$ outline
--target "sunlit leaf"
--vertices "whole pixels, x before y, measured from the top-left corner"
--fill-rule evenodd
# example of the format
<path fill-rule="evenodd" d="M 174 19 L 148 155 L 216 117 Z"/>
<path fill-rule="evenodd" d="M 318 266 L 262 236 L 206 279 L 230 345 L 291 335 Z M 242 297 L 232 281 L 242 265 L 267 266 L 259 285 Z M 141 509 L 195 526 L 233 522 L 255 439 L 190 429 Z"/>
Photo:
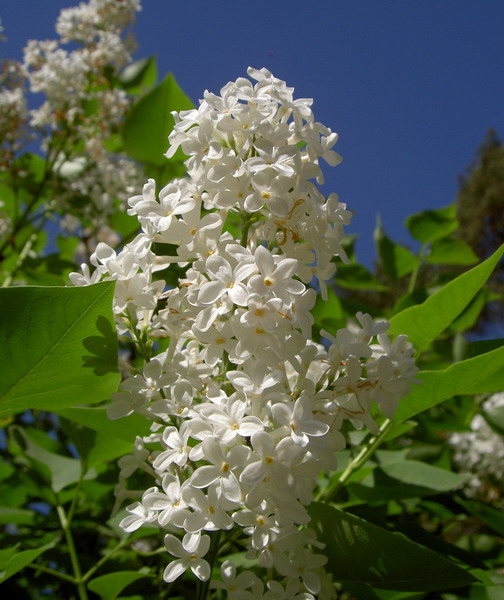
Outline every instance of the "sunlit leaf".
<path fill-rule="evenodd" d="M 406 309 L 392 317 L 390 321 L 391 325 L 390 333 L 393 335 L 406 334 L 418 352 L 424 349 L 447 328 L 464 309 L 486 282 L 504 253 L 504 244 L 489 259 L 453 280 L 431 296 L 423 303 Z"/>
<path fill-rule="evenodd" d="M 157 71 L 156 58 L 152 57 L 140 59 L 130 64 L 124 69 L 119 78 L 122 87 L 130 94 L 141 94 L 157 83 Z"/>
<path fill-rule="evenodd" d="M 479 262 L 479 258 L 468 244 L 462 240 L 458 239 L 441 239 L 431 244 L 429 253 L 426 257 L 426 263 L 432 264 L 474 265 Z"/>
<path fill-rule="evenodd" d="M 122 134 L 126 151 L 130 157 L 143 163 L 148 163 L 162 167 L 166 164 L 168 159 L 164 156 L 168 148 L 168 136 L 173 128 L 174 120 L 171 111 L 179 111 L 193 108 L 193 104 L 180 88 L 172 74 L 168 74 L 163 81 L 144 96 L 133 106 L 125 121 Z"/>
<path fill-rule="evenodd" d="M 109 398 L 111 393 L 117 389 L 119 378 L 117 363 L 117 341 L 112 314 L 113 282 L 105 282 L 90 286 L 70 288 L 52 287 L 17 287 L 0 289 L 0 311 L 4 323 L 0 331 L 0 368 L 2 375 L 0 382 L 0 414 L 20 412 L 30 408 L 49 410 L 89 403 L 96 403 Z"/>
<path fill-rule="evenodd" d="M 455 395 L 468 393 L 472 386 L 477 386 L 479 382 L 485 381 L 492 375 L 504 369 L 504 346 L 492 351 L 454 364 L 444 370 L 436 371 L 423 371 L 418 373 L 416 378 L 420 380 L 420 385 L 413 385 L 411 392 L 402 399 L 394 416 L 394 422 L 400 422 L 406 420 L 426 410 Z"/>
<path fill-rule="evenodd" d="M 419 241 L 423 243 L 433 242 L 449 235 L 455 231 L 459 225 L 456 216 L 456 205 L 452 204 L 445 207 L 434 210 L 428 210 L 412 215 L 406 219 L 406 225 L 412 236 Z"/>

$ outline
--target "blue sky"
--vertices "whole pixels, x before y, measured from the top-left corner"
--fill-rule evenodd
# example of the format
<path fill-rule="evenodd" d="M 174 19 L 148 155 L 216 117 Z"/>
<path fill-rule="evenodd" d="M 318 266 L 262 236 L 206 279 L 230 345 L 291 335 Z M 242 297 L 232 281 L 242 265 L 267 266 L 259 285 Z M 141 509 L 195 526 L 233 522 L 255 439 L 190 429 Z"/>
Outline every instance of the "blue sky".
<path fill-rule="evenodd" d="M 313 97 L 315 117 L 341 136 L 336 148 L 345 160 L 336 168 L 327 167 L 325 192 L 335 191 L 355 214 L 349 232 L 359 234 L 358 257 L 371 265 L 374 253 L 372 237 L 376 214 L 380 213 L 385 230 L 396 240 L 410 243 L 403 223 L 406 216 L 423 209 L 440 207 L 453 202 L 457 189 L 457 178 L 474 158 L 476 149 L 491 126 L 504 138 L 504 2 L 500 0 L 346 0 L 288 0 L 220 1 L 188 0 L 145 0 L 135 28 L 139 44 L 138 57 L 156 54 L 161 76 L 171 70 L 184 90 L 196 102 L 205 88 L 217 92 L 227 82 L 245 74 L 247 66 L 268 67 L 274 74 L 296 88 L 296 97 Z M 0 14 L 8 40 L 0 46 L 4 57 L 20 58 L 25 40 L 55 38 L 54 24 L 60 9 L 75 4 L 70 0 L 18 0 L 0 6 Z"/>

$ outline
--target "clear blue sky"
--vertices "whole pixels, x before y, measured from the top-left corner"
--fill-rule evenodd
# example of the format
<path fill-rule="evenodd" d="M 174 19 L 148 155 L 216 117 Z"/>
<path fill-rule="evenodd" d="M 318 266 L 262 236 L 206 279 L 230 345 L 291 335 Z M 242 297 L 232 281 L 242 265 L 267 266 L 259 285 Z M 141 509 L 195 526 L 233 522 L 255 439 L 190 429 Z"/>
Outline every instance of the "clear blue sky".
<path fill-rule="evenodd" d="M 504 138 L 504 4 L 503 0 L 314 0 L 310 2 L 298 0 L 220 0 L 145 0 L 135 28 L 139 44 L 138 57 L 156 54 L 161 75 L 171 70 L 187 94 L 196 102 L 205 88 L 217 92 L 227 81 L 245 75 L 247 66 L 268 67 L 274 74 L 296 88 L 296 97 L 313 97 L 315 117 L 341 135 L 336 149 L 345 159 L 337 168 L 326 168 L 326 193 L 334 190 L 355 214 L 350 233 L 359 233 L 358 257 L 370 265 L 374 254 L 372 236 L 376 214 L 380 212 L 385 230 L 395 239 L 407 243 L 409 238 L 402 221 L 411 213 L 452 203 L 457 192 L 457 177 L 471 161 L 488 128 L 492 127 Z M 25 40 L 55 38 L 54 25 L 59 9 L 77 3 L 71 0 L 18 0 L 0 5 L 0 13 L 8 40 L 0 46 L 4 57 L 20 58 Z"/>

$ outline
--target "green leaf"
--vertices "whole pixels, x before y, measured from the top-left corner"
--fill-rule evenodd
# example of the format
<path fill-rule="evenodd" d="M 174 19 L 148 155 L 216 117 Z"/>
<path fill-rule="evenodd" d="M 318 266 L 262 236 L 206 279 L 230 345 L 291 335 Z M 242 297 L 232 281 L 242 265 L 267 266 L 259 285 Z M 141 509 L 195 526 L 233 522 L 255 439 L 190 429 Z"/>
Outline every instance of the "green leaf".
<path fill-rule="evenodd" d="M 485 407 L 482 411 L 482 415 L 487 422 L 499 435 L 504 436 L 504 405 L 499 404 L 489 407 L 487 403 L 488 408 Z"/>
<path fill-rule="evenodd" d="M 33 524 L 37 516 L 37 515 L 34 511 L 26 509 L 12 507 L 0 506 L 0 524 L 15 524 L 19 525 L 24 524 Z"/>
<path fill-rule="evenodd" d="M 117 341 L 111 309 L 115 282 L 104 282 L 92 286 L 61 288 L 16 287 L 0 289 L 0 311 L 4 324 L 0 331 L 0 370 L 2 374 L 0 381 L 0 414 L 20 412 L 32 408 L 53 411 L 58 408 L 88 403 L 96 403 L 109 398 L 111 393 L 117 389 L 119 378 L 117 363 Z"/>
<path fill-rule="evenodd" d="M 448 236 L 458 228 L 459 224 L 456 217 L 456 205 L 452 204 L 436 210 L 428 210 L 412 215 L 406 219 L 406 225 L 412 236 L 419 241 L 425 244 L 435 241 Z"/>
<path fill-rule="evenodd" d="M 384 272 L 392 281 L 396 281 L 402 277 L 410 273 L 419 266 L 420 262 L 419 258 L 406 248 L 393 242 L 385 233 L 381 225 L 380 219 L 378 217 L 376 227 L 374 233 L 374 237 L 380 264 Z"/>
<path fill-rule="evenodd" d="M 443 492 L 455 489 L 467 481 L 467 477 L 415 460 L 408 460 L 406 461 L 388 463 L 380 466 L 380 470 L 389 477 L 400 482 L 425 488 L 438 492 Z"/>
<path fill-rule="evenodd" d="M 122 88 L 130 94 L 140 94 L 144 92 L 149 88 L 155 85 L 157 81 L 157 69 L 156 60 L 154 56 L 140 59 L 127 66 L 123 71 L 119 77 Z"/>
<path fill-rule="evenodd" d="M 331 287 L 327 287 L 328 299 L 325 301 L 318 295 L 317 300 L 312 312 L 318 330 L 323 328 L 329 331 L 334 331 L 344 317 L 344 315 L 340 300 L 336 295 Z"/>
<path fill-rule="evenodd" d="M 100 596 L 101 600 L 114 600 L 120 593 L 124 589 L 133 582 L 142 578 L 149 577 L 151 576 L 147 568 L 143 568 L 138 571 L 119 571 L 101 576 L 89 581 L 88 588 Z"/>
<path fill-rule="evenodd" d="M 450 324 L 450 329 L 457 332 L 462 332 L 466 331 L 474 326 L 478 320 L 479 317 L 488 300 L 488 291 L 486 288 L 479 290 L 471 301 L 456 319 Z"/>
<path fill-rule="evenodd" d="M 56 545 L 58 538 L 55 538 L 54 540 L 36 549 L 26 550 L 20 552 L 17 546 L 2 550 L 0 550 L 0 583 L 1 583 L 8 579 L 38 558 L 42 554 Z"/>
<path fill-rule="evenodd" d="M 447 589 L 469 585 L 477 580 L 463 569 L 436 553 L 410 540 L 401 534 L 388 531 L 343 511 L 321 503 L 314 503 L 308 508 L 312 519 L 310 525 L 317 533 L 317 539 L 325 544 L 325 548 L 321 551 L 329 558 L 325 568 L 333 574 L 335 580 L 340 582 L 363 583 L 382 589 L 416 592 L 423 592 Z"/>
<path fill-rule="evenodd" d="M 15 210 L 16 200 L 15 195 L 13 191 L 9 186 L 4 183 L 0 182 L 0 215 L 5 214 L 13 215 Z"/>
<path fill-rule="evenodd" d="M 111 421 L 107 416 L 105 407 L 77 407 L 75 408 L 61 408 L 54 411 L 57 414 L 77 423 L 79 423 L 94 430 L 130 443 L 134 440 L 136 436 L 143 436 L 148 434 L 150 425 L 148 421 L 143 417 L 137 414 L 133 414 L 118 420 Z"/>
<path fill-rule="evenodd" d="M 391 325 L 390 333 L 394 336 L 401 334 L 406 334 L 418 352 L 424 349 L 447 328 L 464 309 L 484 285 L 504 253 L 504 244 L 489 259 L 453 280 L 431 296 L 422 304 L 411 307 L 392 317 L 390 321 Z"/>
<path fill-rule="evenodd" d="M 475 516 L 497 532 L 500 536 L 504 536 L 504 515 L 501 511 L 477 501 L 471 500 L 467 500 L 457 497 L 455 499 L 458 504 L 459 504 L 468 512 Z"/>
<path fill-rule="evenodd" d="M 15 435 L 18 442 L 22 448 L 25 455 L 40 465 L 44 471 L 49 473 L 52 490 L 57 493 L 69 485 L 75 483 L 80 480 L 81 466 L 80 461 L 76 459 L 60 455 L 49 451 L 33 441 L 29 435 L 20 427 L 16 426 L 12 426 L 9 431 Z M 89 473 L 87 477 L 93 477 L 94 473 Z"/>
<path fill-rule="evenodd" d="M 454 489 L 466 482 L 468 478 L 427 464 L 419 461 L 413 460 L 401 461 L 393 460 L 380 465 L 360 483 L 353 482 L 348 485 L 350 491 L 360 499 L 367 501 L 379 501 L 397 499 L 414 498 L 436 494 Z"/>
<path fill-rule="evenodd" d="M 338 266 L 335 280 L 338 286 L 351 290 L 363 290 L 386 291 L 388 288 L 377 280 L 365 266 L 358 264 L 344 264 Z"/>
<path fill-rule="evenodd" d="M 406 420 L 426 410 L 455 395 L 466 394 L 477 385 L 504 368 L 504 346 L 492 351 L 454 364 L 444 370 L 436 371 L 423 371 L 418 373 L 416 378 L 420 380 L 420 385 L 414 385 L 411 391 L 400 403 L 393 420 L 399 422 Z"/>
<path fill-rule="evenodd" d="M 468 244 L 462 240 L 458 239 L 441 239 L 432 243 L 429 254 L 426 257 L 426 262 L 430 264 L 442 264 L 465 265 L 470 266 L 479 262 L 479 258 Z"/>
<path fill-rule="evenodd" d="M 179 111 L 193 108 L 193 104 L 180 88 L 172 74 L 168 74 L 163 82 L 150 91 L 133 106 L 125 121 L 122 133 L 126 152 L 130 157 L 143 163 L 148 163 L 163 167 L 168 160 L 164 155 L 168 148 L 168 136 L 173 128 L 174 121 L 170 111 Z"/>

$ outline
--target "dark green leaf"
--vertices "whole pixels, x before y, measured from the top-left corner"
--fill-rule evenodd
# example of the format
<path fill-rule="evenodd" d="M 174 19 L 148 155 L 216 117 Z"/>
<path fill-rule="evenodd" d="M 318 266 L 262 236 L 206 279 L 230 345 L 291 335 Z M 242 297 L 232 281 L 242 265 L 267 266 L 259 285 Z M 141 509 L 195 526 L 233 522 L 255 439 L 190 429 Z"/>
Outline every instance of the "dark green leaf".
<path fill-rule="evenodd" d="M 22 287 L 0 289 L 0 312 L 5 324 L 0 331 L 0 367 L 2 374 L 0 382 L 0 414 L 20 412 L 32 408 L 52 411 L 58 408 L 88 403 L 96 403 L 109 398 L 111 393 L 117 389 L 119 378 L 117 366 L 117 341 L 111 307 L 114 288 L 114 282 L 106 282 L 86 287 L 52 288 Z"/>
<path fill-rule="evenodd" d="M 470 513 L 475 516 L 497 532 L 500 536 L 504 536 L 504 513 L 501 511 L 477 501 L 471 500 L 467 500 L 457 497 L 456 500 L 462 507 Z"/>
<path fill-rule="evenodd" d="M 318 330 L 323 328 L 330 331 L 334 331 L 338 326 L 340 322 L 344 317 L 342 307 L 339 299 L 334 292 L 332 288 L 328 287 L 328 299 L 324 300 L 318 295 L 317 300 L 312 312 Z"/>
<path fill-rule="evenodd" d="M 325 568 L 332 573 L 336 581 L 368 584 L 378 588 L 413 592 L 418 591 L 433 591 L 465 586 L 476 581 L 474 577 L 453 563 L 443 557 L 397 533 L 392 533 L 364 520 L 322 503 L 314 503 L 308 508 L 312 519 L 310 526 L 316 530 L 318 539 L 326 545 L 322 552 L 327 556 L 329 561 Z"/>
<path fill-rule="evenodd" d="M 42 554 L 49 549 L 54 547 L 57 542 L 57 537 L 53 541 L 40 547 L 40 548 L 22 551 L 16 546 L 8 549 L 0 550 L 0 583 L 8 579 L 15 574 L 31 563 Z"/>
<path fill-rule="evenodd" d="M 374 236 L 378 256 L 380 261 L 380 265 L 384 272 L 392 281 L 396 281 L 411 272 L 420 265 L 420 259 L 409 250 L 399 244 L 395 243 L 387 236 L 382 228 L 380 220 L 378 220 L 377 225 L 375 229 Z"/>
<path fill-rule="evenodd" d="M 64 456 L 51 452 L 35 443 L 27 433 L 20 427 L 16 426 L 12 426 L 9 431 L 16 436 L 16 440 L 20 443 L 24 453 L 27 456 L 33 461 L 40 464 L 49 474 L 52 489 L 57 493 L 69 485 L 75 483 L 80 480 L 81 468 L 80 461 L 76 459 Z M 86 476 L 93 477 L 92 472 Z"/>
<path fill-rule="evenodd" d="M 100 596 L 101 600 L 114 600 L 120 593 L 124 589 L 133 582 L 139 579 L 151 576 L 148 569 L 144 568 L 139 571 L 119 571 L 101 576 L 91 580 L 88 584 L 88 588 Z"/>
<path fill-rule="evenodd" d="M 355 290 L 366 290 L 383 291 L 387 290 L 387 287 L 380 283 L 371 273 L 367 268 L 359 264 L 344 264 L 339 266 L 336 275 L 336 281 L 337 285 L 346 289 Z"/>

